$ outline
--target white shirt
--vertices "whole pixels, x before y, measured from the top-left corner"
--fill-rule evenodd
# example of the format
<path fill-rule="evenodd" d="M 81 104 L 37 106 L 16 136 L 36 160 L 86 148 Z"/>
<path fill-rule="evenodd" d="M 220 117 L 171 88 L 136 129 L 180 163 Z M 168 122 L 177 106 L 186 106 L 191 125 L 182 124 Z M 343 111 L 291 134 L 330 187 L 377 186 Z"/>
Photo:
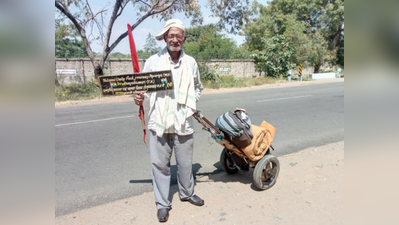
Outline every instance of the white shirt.
<path fill-rule="evenodd" d="M 169 55 L 170 67 L 172 72 L 173 80 L 174 92 L 171 91 L 171 98 L 177 115 L 177 101 L 175 97 L 178 93 L 178 89 L 180 80 L 180 68 L 182 61 L 181 59 L 183 56 L 187 58 L 194 77 L 194 87 L 196 99 L 197 103 L 200 98 L 203 87 L 200 80 L 200 76 L 198 66 L 194 58 L 188 55 L 185 55 L 184 51 L 181 51 L 181 55 L 177 64 L 174 64 L 172 60 Z M 175 114 L 175 119 L 174 128 L 173 126 L 166 130 L 165 129 L 165 133 L 175 133 L 179 135 L 189 135 L 194 133 L 193 124 L 193 118 L 191 117 L 187 118 L 186 124 L 180 124 L 177 119 Z M 161 59 L 159 53 L 151 56 L 145 63 L 144 68 L 142 72 L 160 71 Z M 155 122 L 155 105 L 156 103 L 155 94 L 151 94 L 150 99 L 150 105 L 148 125 L 148 129 L 151 130 L 156 131 Z"/>

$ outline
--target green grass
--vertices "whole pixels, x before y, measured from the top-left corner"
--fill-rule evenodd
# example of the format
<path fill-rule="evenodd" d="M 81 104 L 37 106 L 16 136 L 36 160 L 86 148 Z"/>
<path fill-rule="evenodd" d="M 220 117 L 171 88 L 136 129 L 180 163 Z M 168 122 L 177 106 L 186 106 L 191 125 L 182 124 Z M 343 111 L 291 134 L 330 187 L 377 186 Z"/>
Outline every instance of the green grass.
<path fill-rule="evenodd" d="M 280 80 L 280 79 L 268 77 L 246 78 L 235 78 L 233 75 L 229 74 L 231 75 L 217 76 L 215 80 L 212 81 L 208 80 L 202 81 L 204 88 L 212 89 L 227 88 L 238 88 L 256 86 L 275 83 Z"/>
<path fill-rule="evenodd" d="M 59 85 L 55 85 L 55 101 L 58 102 L 72 100 L 87 100 L 91 99 L 100 98 L 102 97 L 101 93 L 100 88 L 96 86 L 94 82 L 88 82 L 90 83 L 83 84 L 79 84 Z"/>

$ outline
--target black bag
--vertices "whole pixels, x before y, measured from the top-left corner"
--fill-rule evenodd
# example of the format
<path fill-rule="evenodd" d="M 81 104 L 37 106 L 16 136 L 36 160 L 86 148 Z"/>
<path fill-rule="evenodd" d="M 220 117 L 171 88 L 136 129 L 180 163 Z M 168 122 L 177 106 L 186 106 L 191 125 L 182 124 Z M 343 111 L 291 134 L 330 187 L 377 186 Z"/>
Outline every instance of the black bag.
<path fill-rule="evenodd" d="M 237 109 L 233 112 L 229 111 L 220 116 L 216 121 L 215 126 L 225 133 L 226 138 L 236 145 L 239 148 L 244 148 L 250 144 L 253 136 L 251 128 L 251 122 L 249 117 L 244 109 Z"/>

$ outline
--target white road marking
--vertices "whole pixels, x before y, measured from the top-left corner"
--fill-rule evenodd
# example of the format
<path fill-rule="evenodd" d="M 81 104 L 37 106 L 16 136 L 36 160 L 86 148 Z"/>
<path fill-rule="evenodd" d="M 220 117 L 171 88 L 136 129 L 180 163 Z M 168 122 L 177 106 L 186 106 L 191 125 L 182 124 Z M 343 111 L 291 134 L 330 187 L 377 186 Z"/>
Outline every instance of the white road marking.
<path fill-rule="evenodd" d="M 290 99 L 303 98 L 307 97 L 311 97 L 313 95 L 306 95 L 302 96 L 297 96 L 293 97 L 281 98 L 273 99 L 259 100 L 255 102 L 259 102 L 274 101 L 283 100 Z"/>
<path fill-rule="evenodd" d="M 107 121 L 109 120 L 122 119 L 134 117 L 134 115 L 130 115 L 132 116 L 116 117 L 108 118 L 104 119 L 94 120 L 85 121 L 72 123 L 60 124 L 55 125 L 55 127 L 67 126 L 81 124 L 91 123 L 98 122 Z"/>
<path fill-rule="evenodd" d="M 67 126 L 74 125 L 90 123 L 100 122 L 105 121 L 118 119 L 122 119 L 134 117 L 134 115 L 130 115 L 132 116 L 118 117 L 107 118 L 105 119 L 93 120 L 78 122 L 62 124 L 58 124 L 54 126 L 56 127 Z M 313 95 L 305 95 L 303 96 L 299 96 L 283 98 L 271 99 L 259 100 L 255 102 L 279 101 L 278 100 L 294 99 L 299 98 L 311 97 Z"/>

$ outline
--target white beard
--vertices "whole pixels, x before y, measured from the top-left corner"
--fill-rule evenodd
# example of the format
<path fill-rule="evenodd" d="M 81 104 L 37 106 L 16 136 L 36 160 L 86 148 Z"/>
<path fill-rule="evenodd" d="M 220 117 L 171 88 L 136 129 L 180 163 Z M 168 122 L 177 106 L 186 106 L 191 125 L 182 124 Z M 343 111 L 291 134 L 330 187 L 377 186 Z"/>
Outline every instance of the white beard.
<path fill-rule="evenodd" d="M 176 51 L 181 51 L 182 47 L 182 45 L 181 45 L 177 47 L 172 46 L 168 45 L 167 46 L 168 50 L 173 52 Z"/>

